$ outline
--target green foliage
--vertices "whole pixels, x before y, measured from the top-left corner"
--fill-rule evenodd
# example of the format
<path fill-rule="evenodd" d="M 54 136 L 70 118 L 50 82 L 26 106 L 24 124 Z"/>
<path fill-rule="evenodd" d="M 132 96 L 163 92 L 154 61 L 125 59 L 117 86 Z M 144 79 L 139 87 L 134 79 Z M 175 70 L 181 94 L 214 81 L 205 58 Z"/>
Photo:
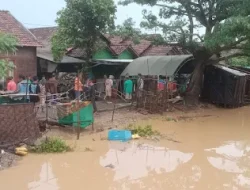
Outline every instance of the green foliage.
<path fill-rule="evenodd" d="M 141 37 L 141 33 L 142 34 L 140 29 L 135 27 L 135 23 L 132 18 L 129 18 L 125 20 L 122 25 L 120 25 L 116 26 L 115 30 L 111 30 L 108 32 L 112 35 L 114 35 L 122 37 L 124 40 L 129 39 L 133 40 L 135 44 L 139 43 Z"/>
<path fill-rule="evenodd" d="M 37 153 L 60 153 L 70 151 L 72 150 L 64 141 L 58 138 L 46 138 L 41 144 L 31 149 L 33 150 L 30 151 Z"/>
<path fill-rule="evenodd" d="M 250 58 L 248 57 L 236 57 L 229 60 L 229 65 L 233 66 L 237 66 L 248 67 L 250 66 Z"/>
<path fill-rule="evenodd" d="M 160 135 L 161 134 L 157 131 L 155 131 L 153 130 L 151 125 L 148 125 L 144 127 L 139 126 L 129 125 L 126 129 L 131 131 L 133 135 L 134 134 L 137 134 L 141 137 L 148 137 L 156 135 Z"/>
<path fill-rule="evenodd" d="M 16 51 L 17 39 L 11 35 L 2 33 L 0 33 L 0 54 L 10 53 L 14 53 Z"/>
<path fill-rule="evenodd" d="M 9 71 L 13 70 L 15 67 L 16 66 L 12 63 L 14 62 L 9 62 L 9 61 L 4 59 L 0 59 L 0 78 L 5 77 L 7 76 Z"/>
<path fill-rule="evenodd" d="M 14 53 L 16 51 L 17 39 L 12 36 L 8 34 L 0 33 L 0 54 L 4 55 L 8 53 L 9 54 Z M 14 68 L 14 64 L 6 59 L 0 59 L 0 78 L 8 76 L 7 75 L 9 70 L 13 69 Z"/>
<path fill-rule="evenodd" d="M 142 5 L 146 5 L 159 7 L 160 12 L 156 15 L 146 10 L 143 11 L 144 20 L 141 24 L 141 26 L 147 29 L 160 28 L 164 34 L 164 38 L 172 42 L 177 42 L 181 44 L 192 52 L 198 51 L 196 50 L 202 46 L 205 47 L 210 54 L 217 54 L 224 50 L 237 49 L 242 50 L 241 54 L 238 53 L 234 56 L 242 56 L 242 54 L 250 55 L 249 50 L 250 44 L 250 37 L 249 33 L 250 25 L 250 19 L 248 15 L 250 14 L 250 0 L 120 0 L 120 4 L 125 5 L 125 6 L 131 3 L 136 3 Z M 197 31 L 202 29 L 205 31 L 204 35 L 200 35 Z"/>
<path fill-rule="evenodd" d="M 141 41 L 142 39 L 151 41 L 153 44 L 157 45 L 161 45 L 166 43 L 166 40 L 159 34 L 147 34 L 142 32 L 140 28 L 136 28 L 135 25 L 135 23 L 132 18 L 129 18 L 125 20 L 122 25 L 118 25 L 114 30 L 109 31 L 110 34 L 122 37 L 124 40 L 129 39 L 130 39 L 136 44 L 140 43 L 140 39 Z M 141 26 L 143 25 L 142 23 Z"/>
<path fill-rule="evenodd" d="M 110 28 L 114 28 L 114 21 L 116 9 L 113 0 L 66 0 L 66 8 L 65 8 L 58 12 L 57 25 L 58 23 L 58 31 L 52 39 L 52 50 L 55 60 L 60 60 L 66 49 L 71 47 L 84 49 L 85 51 L 87 63 L 91 58 L 94 52 L 100 48 L 101 34 L 108 30 Z"/>

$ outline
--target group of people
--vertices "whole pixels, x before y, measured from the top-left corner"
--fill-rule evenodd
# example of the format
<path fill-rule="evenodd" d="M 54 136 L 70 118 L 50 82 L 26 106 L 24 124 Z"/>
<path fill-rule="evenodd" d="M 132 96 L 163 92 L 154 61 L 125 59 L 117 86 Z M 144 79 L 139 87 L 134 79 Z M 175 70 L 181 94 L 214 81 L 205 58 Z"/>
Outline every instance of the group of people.
<path fill-rule="evenodd" d="M 39 101 L 42 106 L 42 108 L 44 107 L 46 99 L 46 97 L 49 93 L 51 95 L 51 99 L 56 99 L 57 89 L 57 81 L 55 77 L 55 73 L 48 79 L 50 80 L 46 80 L 44 76 L 41 81 L 39 81 L 37 76 L 31 77 L 32 76 L 26 77 L 22 75 L 19 75 L 19 79 L 17 84 L 14 80 L 13 77 L 8 77 L 7 80 L 6 90 L 3 94 L 15 94 L 15 96 L 11 97 L 15 100 L 22 100 L 26 102 L 38 103 Z"/>
<path fill-rule="evenodd" d="M 134 89 L 134 85 L 132 79 L 127 74 L 125 77 L 124 87 L 125 99 L 127 100 L 131 100 L 132 98 L 132 94 Z M 138 76 L 137 83 L 136 82 L 137 94 L 135 94 L 139 97 L 142 96 L 143 89 L 144 85 L 144 81 L 142 76 L 139 72 Z"/>
<path fill-rule="evenodd" d="M 75 95 L 76 100 L 80 100 L 82 95 L 85 93 L 87 95 L 87 99 L 90 99 L 93 106 L 94 112 L 94 113 L 97 112 L 97 108 L 95 100 L 95 94 L 96 96 L 95 87 L 93 81 L 89 79 L 87 79 L 85 86 L 82 81 L 83 81 L 83 74 L 81 73 L 79 73 L 75 79 L 74 83 L 74 87 Z"/>

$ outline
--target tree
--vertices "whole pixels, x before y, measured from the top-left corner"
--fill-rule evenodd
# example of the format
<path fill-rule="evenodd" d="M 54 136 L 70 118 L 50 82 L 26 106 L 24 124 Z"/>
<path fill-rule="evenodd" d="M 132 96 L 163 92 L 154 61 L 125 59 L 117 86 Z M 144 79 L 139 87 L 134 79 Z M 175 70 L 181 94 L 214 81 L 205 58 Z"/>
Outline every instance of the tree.
<path fill-rule="evenodd" d="M 125 40 L 126 39 L 130 39 L 136 44 L 138 44 L 140 41 L 142 39 L 151 41 L 152 43 L 156 45 L 165 44 L 166 41 L 163 39 L 162 35 L 158 34 L 147 34 L 142 32 L 141 29 L 142 28 L 138 28 L 134 25 L 136 24 L 132 18 L 129 18 L 125 20 L 122 25 L 120 25 L 116 26 L 115 30 L 111 30 L 109 33 L 112 35 L 120 36 L 121 37 Z"/>
<path fill-rule="evenodd" d="M 142 34 L 140 29 L 135 27 L 135 23 L 132 18 L 129 18 L 125 20 L 122 25 L 120 25 L 116 26 L 115 30 L 111 30 L 110 33 L 112 35 L 116 35 L 122 37 L 124 40 L 129 38 L 136 42 L 138 42 Z"/>
<path fill-rule="evenodd" d="M 236 66 L 249 67 L 250 65 L 250 57 L 237 57 L 230 59 L 228 62 L 228 64 L 232 66 Z"/>
<path fill-rule="evenodd" d="M 113 0 L 66 0 L 66 8 L 65 8 L 58 12 L 58 17 L 56 21 L 58 25 L 58 29 L 56 33 L 52 38 L 52 52 L 55 60 L 59 61 L 65 53 L 66 49 L 71 47 L 76 48 L 80 48 L 84 50 L 85 54 L 86 62 L 89 63 L 91 59 L 93 54 L 96 50 L 100 48 L 101 34 L 105 32 L 108 29 L 114 27 L 114 21 L 116 9 Z"/>
<path fill-rule="evenodd" d="M 146 28 L 151 29 L 155 27 L 161 28 L 167 39 L 171 41 L 177 41 L 192 52 L 196 59 L 197 63 L 190 82 L 190 90 L 187 94 L 186 98 L 192 102 L 197 102 L 200 93 L 202 81 L 202 77 L 205 65 L 210 64 L 217 63 L 218 61 L 240 56 L 250 56 L 250 35 L 249 31 L 250 27 L 250 0 L 168 0 L 121 0 L 119 4 L 126 5 L 132 3 L 136 3 L 142 5 L 156 6 L 160 8 L 159 15 L 157 16 L 146 10 L 143 11 L 144 21 L 140 24 Z M 221 56 L 222 53 L 231 49 L 235 50 L 233 54 L 228 54 L 228 56 Z M 196 31 L 204 28 L 205 33 L 202 35 Z M 163 22 L 164 19 L 169 22 Z"/>
<path fill-rule="evenodd" d="M 16 51 L 17 39 L 12 36 L 8 34 L 0 33 L 0 55 L 5 56 L 5 54 L 10 53 L 14 53 Z M 14 64 L 7 59 L 3 58 L 1 59 L 0 60 L 0 78 L 8 76 L 7 75 L 9 70 L 13 69 L 14 68 Z"/>

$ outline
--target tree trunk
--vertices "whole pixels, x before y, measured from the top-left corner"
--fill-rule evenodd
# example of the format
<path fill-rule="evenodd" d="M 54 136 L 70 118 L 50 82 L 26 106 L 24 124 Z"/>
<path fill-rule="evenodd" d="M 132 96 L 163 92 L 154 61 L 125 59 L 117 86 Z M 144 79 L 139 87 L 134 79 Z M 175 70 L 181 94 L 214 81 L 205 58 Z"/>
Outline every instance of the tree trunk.
<path fill-rule="evenodd" d="M 191 78 L 188 88 L 188 90 L 185 95 L 185 101 L 187 105 L 198 105 L 199 103 L 199 97 L 200 97 L 203 80 L 203 76 L 205 68 L 206 65 L 210 63 L 209 57 L 210 59 L 212 55 L 207 51 L 205 50 L 200 50 L 194 53 L 194 57 L 196 62 L 196 66 L 192 75 Z"/>

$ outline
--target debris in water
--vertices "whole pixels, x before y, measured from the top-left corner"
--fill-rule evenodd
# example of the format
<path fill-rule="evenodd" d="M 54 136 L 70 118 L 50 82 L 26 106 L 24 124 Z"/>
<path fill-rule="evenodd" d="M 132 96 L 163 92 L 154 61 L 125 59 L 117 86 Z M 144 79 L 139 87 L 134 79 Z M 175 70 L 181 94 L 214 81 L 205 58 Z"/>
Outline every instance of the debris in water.
<path fill-rule="evenodd" d="M 92 149 L 88 147 L 86 147 L 84 151 L 87 152 L 93 152 L 93 149 Z"/>
<path fill-rule="evenodd" d="M 116 167 L 112 164 L 108 164 L 110 165 L 107 165 L 104 167 L 114 169 Z"/>

